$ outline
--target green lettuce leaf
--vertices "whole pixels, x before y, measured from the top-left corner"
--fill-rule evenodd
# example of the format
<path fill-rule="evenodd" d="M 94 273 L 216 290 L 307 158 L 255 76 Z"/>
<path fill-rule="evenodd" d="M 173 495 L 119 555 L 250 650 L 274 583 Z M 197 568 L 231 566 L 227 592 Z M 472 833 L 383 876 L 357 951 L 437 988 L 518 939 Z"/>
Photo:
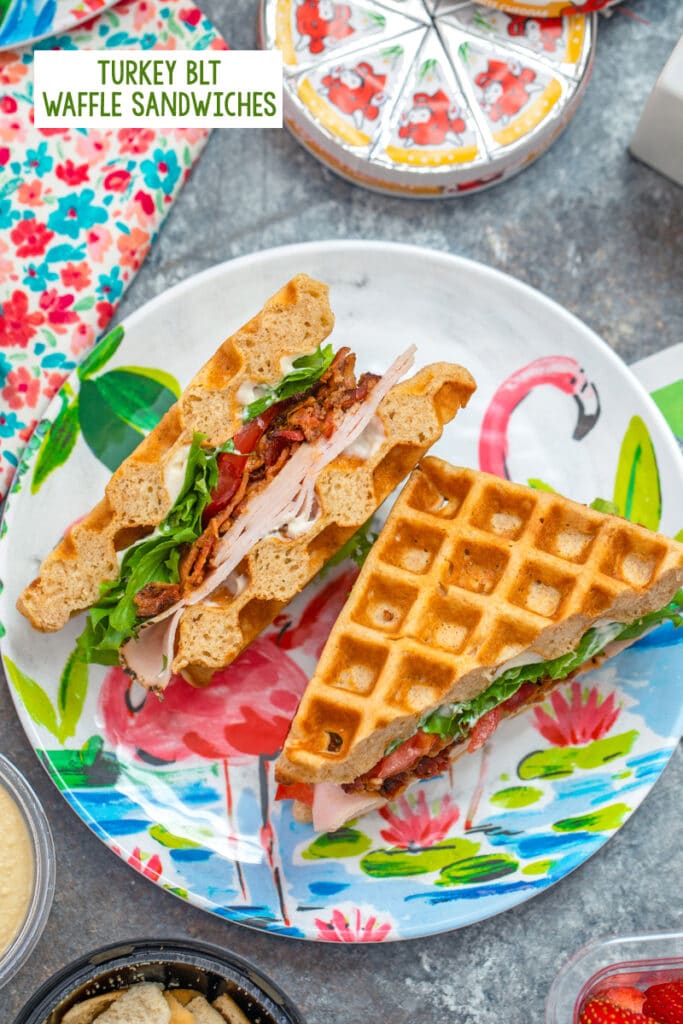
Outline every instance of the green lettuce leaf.
<path fill-rule="evenodd" d="M 307 390 L 316 383 L 332 363 L 334 356 L 333 346 L 329 344 L 324 347 L 320 346 L 312 354 L 299 357 L 293 361 L 293 370 L 284 377 L 276 387 L 270 389 L 262 396 L 244 408 L 242 416 L 245 423 L 259 415 L 272 405 L 278 402 Z"/>
<path fill-rule="evenodd" d="M 549 661 L 512 668 L 506 671 L 478 696 L 467 702 L 446 704 L 429 714 L 420 722 L 419 727 L 422 731 L 439 735 L 443 738 L 467 736 L 478 719 L 511 697 L 527 682 L 539 682 L 546 679 L 560 680 L 565 678 L 574 670 L 604 649 L 610 642 L 636 639 L 648 630 L 669 620 L 677 627 L 683 623 L 683 589 L 677 593 L 669 604 L 659 611 L 651 613 L 626 626 L 618 623 L 607 629 L 589 629 L 575 650 Z"/>
<path fill-rule="evenodd" d="M 117 665 L 119 648 L 134 634 L 144 620 L 138 615 L 134 597 L 143 587 L 152 582 L 175 583 L 179 581 L 179 564 L 181 545 L 193 543 L 202 533 L 202 514 L 218 481 L 217 456 L 222 449 L 202 447 L 203 435 L 195 433 L 190 449 L 182 489 L 173 506 L 153 536 L 130 547 L 123 557 L 118 579 L 101 585 L 99 600 L 90 609 L 84 631 L 76 642 L 79 658 L 87 662 L 108 665 Z"/>
<path fill-rule="evenodd" d="M 328 571 L 348 559 L 353 560 L 359 569 L 363 567 L 372 547 L 379 536 L 379 531 L 372 529 L 374 516 L 370 516 L 369 518 L 324 565 L 319 573 L 320 578 L 324 578 Z"/>

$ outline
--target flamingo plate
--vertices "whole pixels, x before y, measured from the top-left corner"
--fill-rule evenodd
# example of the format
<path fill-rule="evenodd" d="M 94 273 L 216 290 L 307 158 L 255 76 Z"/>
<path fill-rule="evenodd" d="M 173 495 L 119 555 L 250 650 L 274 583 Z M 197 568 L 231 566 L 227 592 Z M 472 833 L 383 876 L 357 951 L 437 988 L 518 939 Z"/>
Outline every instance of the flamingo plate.
<path fill-rule="evenodd" d="M 421 783 L 413 793 L 333 834 L 320 836 L 293 818 L 291 801 L 278 800 L 272 765 L 316 658 L 358 569 L 344 562 L 311 584 L 235 663 L 201 692 L 174 678 L 162 702 L 131 687 L 120 669 L 84 668 L 71 657 L 82 620 L 53 635 L 37 635 L 15 609 L 16 597 L 62 532 L 98 500 L 110 471 L 154 424 L 200 364 L 290 276 L 304 270 L 329 283 L 337 322 L 333 340 L 354 346 L 361 367 L 380 372 L 409 341 L 418 344 L 418 363 L 447 359 L 464 363 L 480 384 L 471 405 L 446 431 L 435 452 L 451 460 L 561 491 L 585 502 L 597 496 L 615 501 L 623 514 L 672 534 L 682 527 L 683 470 L 677 444 L 656 407 L 619 359 L 578 320 L 533 290 L 489 268 L 444 254 L 381 243 L 342 242 L 302 245 L 264 252 L 216 267 L 174 288 L 139 310 L 100 344 L 56 397 L 30 443 L 8 503 L 0 545 L 2 657 L 20 720 L 39 757 L 72 808 L 111 849 L 159 885 L 194 904 L 234 921 L 283 935 L 333 941 L 382 941 L 436 934 L 501 912 L 548 888 L 585 860 L 619 829 L 647 794 L 674 750 L 683 722 L 683 650 L 672 628 L 663 628 L 597 671 L 565 685 L 551 701 L 503 725 L 482 751 L 460 761 L 449 774 Z"/>

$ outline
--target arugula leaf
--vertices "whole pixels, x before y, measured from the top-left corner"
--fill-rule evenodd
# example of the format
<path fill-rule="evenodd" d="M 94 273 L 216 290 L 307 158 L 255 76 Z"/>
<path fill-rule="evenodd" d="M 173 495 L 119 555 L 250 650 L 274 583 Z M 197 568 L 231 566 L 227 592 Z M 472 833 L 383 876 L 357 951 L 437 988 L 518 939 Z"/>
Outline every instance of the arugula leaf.
<path fill-rule="evenodd" d="M 527 682 L 537 682 L 543 679 L 561 680 L 574 670 L 604 649 L 610 642 L 635 639 L 654 626 L 669 620 L 677 627 L 683 624 L 683 590 L 680 590 L 668 605 L 658 611 L 650 613 L 626 626 L 617 622 L 607 629 L 590 629 L 583 636 L 576 649 L 553 660 L 512 668 L 505 672 L 478 696 L 467 702 L 446 704 L 427 715 L 419 722 L 419 727 L 423 732 L 439 734 L 442 738 L 461 736 L 465 738 L 479 718 L 511 697 Z"/>
<path fill-rule="evenodd" d="M 299 357 L 293 361 L 293 369 L 274 388 L 270 388 L 264 395 L 248 405 L 243 409 L 242 418 L 245 423 L 253 419 L 275 403 L 307 390 L 316 383 L 332 363 L 334 356 L 333 346 L 329 344 L 324 347 L 320 346 L 314 352 L 309 355 Z"/>
<path fill-rule="evenodd" d="M 123 557 L 118 579 L 101 584 L 99 600 L 91 607 L 84 631 L 76 642 L 79 658 L 87 662 L 108 665 L 117 665 L 119 648 L 131 637 L 145 620 L 138 615 L 134 597 L 143 587 L 152 582 L 175 583 L 179 581 L 179 564 L 181 545 L 193 543 L 202 533 L 202 514 L 217 483 L 218 473 L 216 456 L 222 449 L 202 448 L 203 435 L 195 433 L 190 449 L 182 488 L 174 504 L 154 535 L 129 548 Z"/>
<path fill-rule="evenodd" d="M 328 571 L 348 559 L 354 560 L 359 569 L 363 567 L 372 547 L 379 536 L 379 531 L 372 530 L 374 515 L 370 517 L 325 564 L 319 572 L 319 576 L 323 578 Z"/>

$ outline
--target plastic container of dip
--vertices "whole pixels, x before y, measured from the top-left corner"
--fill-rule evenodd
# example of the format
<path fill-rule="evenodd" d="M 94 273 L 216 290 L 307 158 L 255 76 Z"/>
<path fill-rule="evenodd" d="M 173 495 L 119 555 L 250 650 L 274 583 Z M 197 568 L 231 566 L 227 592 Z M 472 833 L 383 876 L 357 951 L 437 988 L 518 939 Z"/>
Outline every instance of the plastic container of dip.
<path fill-rule="evenodd" d="M 195 989 L 210 1001 L 222 994 L 227 994 L 238 1004 L 249 1021 L 255 1024 L 305 1024 L 304 1019 L 286 994 L 254 965 L 233 953 L 215 946 L 191 940 L 138 939 L 109 945 L 83 957 L 59 971 L 38 990 L 20 1012 L 13 1024 L 59 1024 L 64 1014 L 76 1004 L 89 998 L 145 981 L 159 983 L 172 992 L 174 988 Z"/>
<path fill-rule="evenodd" d="M 465 0 L 264 0 L 260 0 L 259 45 L 281 50 L 284 67 L 284 120 L 290 131 L 313 155 L 342 177 L 375 191 L 416 198 L 455 196 L 491 187 L 525 168 L 546 150 L 574 116 L 587 86 L 595 50 L 596 16 L 577 14 L 555 19 L 522 18 Z"/>
<path fill-rule="evenodd" d="M 0 820 L 3 826 L 2 840 L 5 853 L 10 852 L 7 863 L 11 866 L 11 852 L 14 848 L 20 861 L 15 879 L 11 870 L 3 870 L 0 880 L 0 920 L 4 909 L 16 917 L 16 927 L 12 927 L 0 945 L 0 988 L 10 980 L 31 954 L 42 933 L 48 918 L 53 900 L 55 880 L 55 856 L 52 838 L 47 818 L 35 794 L 24 777 L 4 755 L 0 754 Z M 14 882 L 21 888 L 26 887 L 26 893 L 11 889 Z M 2 886 L 9 886 L 11 891 L 3 894 Z"/>
<path fill-rule="evenodd" d="M 609 988 L 627 986 L 644 990 L 651 985 L 683 979 L 683 931 L 611 937 L 592 941 L 574 954 L 558 973 L 550 989 L 546 1003 L 545 1024 L 578 1024 L 581 1011 L 588 1001 L 601 995 Z"/>

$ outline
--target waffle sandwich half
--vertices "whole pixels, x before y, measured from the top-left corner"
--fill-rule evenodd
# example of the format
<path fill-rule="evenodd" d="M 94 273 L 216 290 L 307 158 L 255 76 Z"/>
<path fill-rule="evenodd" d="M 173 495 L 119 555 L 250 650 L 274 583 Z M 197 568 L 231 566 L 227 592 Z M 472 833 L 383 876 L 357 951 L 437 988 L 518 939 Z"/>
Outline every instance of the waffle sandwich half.
<path fill-rule="evenodd" d="M 434 364 L 401 381 L 413 363 L 413 348 L 399 356 L 383 375 L 356 372 L 353 352 L 324 343 L 334 324 L 326 285 L 300 274 L 267 301 L 261 312 L 223 343 L 152 432 L 112 475 L 102 500 L 59 541 L 19 599 L 18 608 L 38 630 L 49 632 L 62 628 L 73 614 L 88 608 L 90 612 L 76 649 L 82 661 L 122 665 L 141 684 L 161 691 L 176 671 L 198 686 L 209 682 L 214 670 L 229 664 L 302 588 L 408 474 L 475 390 L 473 378 L 463 367 L 448 363 Z"/>
<path fill-rule="evenodd" d="M 414 780 L 442 773 L 452 759 L 483 744 L 500 720 L 543 698 L 560 681 L 600 663 L 667 618 L 679 623 L 683 608 L 683 544 L 614 516 L 606 515 L 552 493 L 541 492 L 427 456 L 412 473 L 371 552 L 331 634 L 298 709 L 275 772 L 283 790 L 310 804 L 317 831 L 332 831 L 346 821 L 397 796 Z M 296 812 L 304 817 L 311 812 L 300 802 Z"/>

